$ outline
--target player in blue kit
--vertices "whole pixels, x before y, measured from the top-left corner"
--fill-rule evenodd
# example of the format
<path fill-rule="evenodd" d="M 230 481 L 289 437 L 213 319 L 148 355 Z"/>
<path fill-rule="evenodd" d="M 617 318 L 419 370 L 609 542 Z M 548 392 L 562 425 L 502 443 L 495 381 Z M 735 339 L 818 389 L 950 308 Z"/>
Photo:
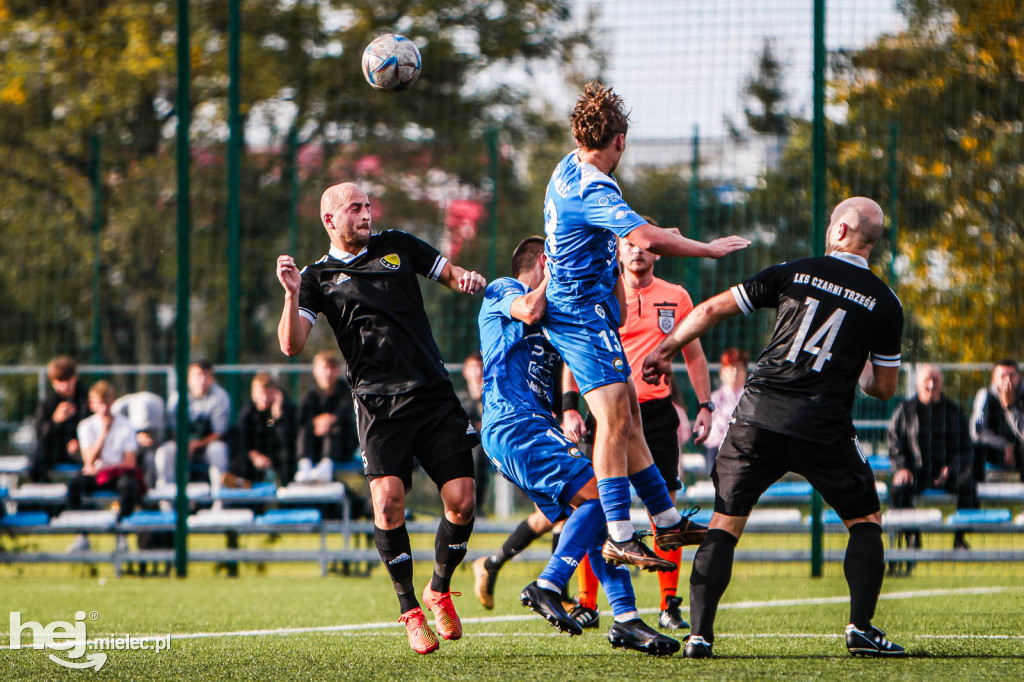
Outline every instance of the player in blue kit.
<path fill-rule="evenodd" d="M 564 157 L 553 172 L 545 197 L 545 248 L 552 280 L 547 288 L 547 315 L 543 323 L 548 337 L 574 375 L 597 423 L 593 457 L 601 503 L 606 515 L 608 536 L 603 553 L 606 560 L 656 570 L 674 570 L 676 565 L 658 557 L 638 539 L 629 517 L 631 483 L 654 520 L 656 545 L 664 551 L 701 542 L 707 529 L 680 516 L 668 493 L 664 480 L 654 463 L 642 433 L 639 405 L 619 336 L 621 284 L 617 284 L 616 237 L 621 237 L 652 253 L 667 256 L 699 256 L 718 258 L 750 244 L 748 240 L 733 235 L 706 243 L 683 238 L 678 231 L 652 226 L 626 204 L 612 175 L 625 148 L 628 119 L 622 99 L 598 82 L 591 82 L 577 102 L 570 121 L 578 148 Z"/>
<path fill-rule="evenodd" d="M 583 556 L 589 554 L 595 573 L 605 588 L 615 619 L 608 636 L 612 645 L 656 655 L 671 655 L 679 650 L 680 643 L 647 626 L 638 616 L 628 568 L 610 565 L 600 558 L 605 537 L 604 515 L 598 495 L 597 483 L 591 464 L 564 435 L 552 414 L 553 378 L 560 359 L 538 324 L 545 313 L 547 284 L 543 238 L 533 237 L 525 239 L 513 252 L 513 277 L 498 278 L 488 286 L 478 320 L 484 366 L 482 443 L 496 471 L 525 491 L 552 523 L 567 516 L 556 550 L 538 579 L 522 590 L 521 601 L 563 632 L 579 636 L 583 629 L 565 610 L 559 597 Z"/>

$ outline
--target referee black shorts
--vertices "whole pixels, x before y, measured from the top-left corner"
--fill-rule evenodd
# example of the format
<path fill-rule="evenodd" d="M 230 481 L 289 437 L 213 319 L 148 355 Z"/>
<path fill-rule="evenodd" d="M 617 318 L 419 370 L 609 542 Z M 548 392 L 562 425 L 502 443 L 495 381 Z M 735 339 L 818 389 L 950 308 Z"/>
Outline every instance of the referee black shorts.
<path fill-rule="evenodd" d="M 679 425 L 679 418 L 670 397 L 641 402 L 640 407 L 644 436 L 654 462 L 665 481 L 669 491 L 676 491 L 683 487 L 678 473 L 679 447 L 677 433 Z"/>
<path fill-rule="evenodd" d="M 399 477 L 407 489 L 411 486 L 414 457 L 439 488 L 449 481 L 464 477 L 474 477 L 472 449 L 481 441 L 449 382 L 394 395 L 354 395 L 364 471 L 368 480 L 389 476 Z"/>
<path fill-rule="evenodd" d="M 819 443 L 779 433 L 741 422 L 733 422 L 728 429 L 711 474 L 716 490 L 714 507 L 716 512 L 730 516 L 747 516 L 766 489 L 788 472 L 800 473 L 845 520 L 862 517 L 881 511 L 873 474 L 855 438 L 843 437 L 832 443 Z"/>

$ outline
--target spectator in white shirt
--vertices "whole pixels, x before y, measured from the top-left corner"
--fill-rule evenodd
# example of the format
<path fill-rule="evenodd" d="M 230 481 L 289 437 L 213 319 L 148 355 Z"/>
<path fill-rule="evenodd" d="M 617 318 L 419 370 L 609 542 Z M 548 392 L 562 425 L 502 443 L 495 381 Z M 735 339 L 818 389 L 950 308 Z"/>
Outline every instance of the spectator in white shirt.
<path fill-rule="evenodd" d="M 113 414 L 112 410 L 115 394 L 113 387 L 107 381 L 99 381 L 88 390 L 88 404 L 92 415 L 79 422 L 77 432 L 83 463 L 82 471 L 68 484 L 68 505 L 70 509 L 81 509 L 84 496 L 90 495 L 99 490 L 116 490 L 119 500 L 119 518 L 123 518 L 134 511 L 143 488 L 141 472 L 136 465 L 137 443 L 135 430 L 127 418 Z M 89 551 L 89 537 L 82 533 L 71 546 L 70 551 Z"/>
<path fill-rule="evenodd" d="M 220 483 L 220 479 L 228 469 L 229 459 L 228 444 L 225 439 L 230 425 L 231 402 L 228 393 L 215 382 L 212 364 L 204 360 L 192 362 L 189 368 L 187 382 L 187 394 L 190 432 L 189 437 L 189 462 L 205 460 L 210 469 L 211 482 Z M 176 481 L 176 442 L 171 440 L 158 447 L 156 454 L 157 486 Z M 178 392 L 173 392 L 168 399 L 169 422 L 173 425 L 176 420 L 176 412 L 178 401 Z"/>

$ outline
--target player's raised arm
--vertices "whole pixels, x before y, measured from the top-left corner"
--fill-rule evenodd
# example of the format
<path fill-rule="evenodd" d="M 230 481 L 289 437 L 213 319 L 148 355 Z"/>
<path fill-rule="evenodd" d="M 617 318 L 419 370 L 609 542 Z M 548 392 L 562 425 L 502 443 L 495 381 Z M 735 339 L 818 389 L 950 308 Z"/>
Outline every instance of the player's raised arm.
<path fill-rule="evenodd" d="M 289 356 L 298 355 L 303 349 L 312 325 L 310 321 L 299 315 L 299 292 L 301 284 L 301 275 L 292 256 L 288 255 L 282 255 L 278 257 L 276 274 L 285 291 L 284 303 L 281 317 L 278 328 L 279 345 L 283 353 Z"/>
<path fill-rule="evenodd" d="M 540 262 L 544 272 L 543 278 L 538 286 L 531 291 L 517 298 L 513 301 L 509 311 L 511 316 L 527 324 L 538 324 L 546 313 L 547 300 L 546 295 L 547 286 L 550 279 L 550 273 L 544 265 L 547 258 L 541 254 Z"/>
<path fill-rule="evenodd" d="M 459 293 L 474 294 L 483 290 L 486 286 L 486 281 L 484 277 L 475 271 L 470 271 L 449 262 L 446 262 L 438 280 L 438 281 L 453 290 Z"/>
<path fill-rule="evenodd" d="M 676 230 L 667 229 L 648 224 L 643 224 L 629 232 L 628 238 L 630 242 L 646 250 L 659 255 L 677 257 L 706 257 L 715 259 L 720 258 L 734 251 L 745 248 L 751 244 L 750 240 L 735 235 L 713 240 L 709 244 L 684 237 Z"/>
<path fill-rule="evenodd" d="M 683 348 L 720 322 L 741 312 L 731 291 L 725 291 L 700 304 L 683 319 L 663 341 L 643 361 L 642 375 L 645 382 L 656 385 L 663 377 L 667 378 L 671 376 L 671 359 Z"/>

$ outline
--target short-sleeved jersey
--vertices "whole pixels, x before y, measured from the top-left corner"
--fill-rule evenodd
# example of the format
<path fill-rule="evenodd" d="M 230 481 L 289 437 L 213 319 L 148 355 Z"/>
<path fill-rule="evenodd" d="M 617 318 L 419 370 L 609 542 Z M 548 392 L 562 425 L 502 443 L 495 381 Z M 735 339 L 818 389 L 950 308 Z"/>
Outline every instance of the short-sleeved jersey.
<path fill-rule="evenodd" d="M 851 412 L 859 377 L 867 360 L 878 366 L 899 367 L 903 321 L 902 305 L 892 290 L 869 270 L 866 258 L 837 251 L 829 256 L 803 259 L 770 267 L 730 290 L 744 315 L 758 308 L 778 308 L 774 332 L 746 383 L 745 390 L 734 413 L 735 419 L 773 431 L 821 443 L 855 435 Z"/>
<path fill-rule="evenodd" d="M 643 361 L 672 330 L 693 308 L 691 297 L 682 287 L 655 277 L 649 286 L 637 289 L 625 285 L 626 311 L 623 324 L 619 329 L 622 345 L 633 373 L 639 376 Z M 655 386 L 643 381 L 635 381 L 639 403 L 667 397 L 671 394 L 671 387 L 661 382 Z"/>
<path fill-rule="evenodd" d="M 103 440 L 103 444 L 98 457 L 94 464 L 96 469 L 108 468 L 122 465 L 126 452 L 138 452 L 138 446 L 136 436 L 136 431 L 127 418 L 115 415 Z M 103 426 L 102 418 L 98 415 L 94 414 L 80 421 L 77 427 L 78 439 L 82 447 L 93 447 L 99 441 Z"/>
<path fill-rule="evenodd" d="M 365 395 L 394 395 L 447 381 L 448 375 L 425 312 L 418 275 L 437 280 L 447 261 L 434 247 L 414 236 L 398 230 L 388 230 L 371 236 L 363 251 L 354 256 L 333 248 L 330 254 L 303 269 L 299 301 L 299 314 L 312 322 L 322 313 L 331 327 L 347 364 L 347 377 L 354 394 Z"/>
<path fill-rule="evenodd" d="M 617 275 L 616 250 L 616 236 L 625 237 L 634 229 L 646 222 L 624 202 L 616 180 L 592 165 L 580 161 L 574 151 L 563 158 L 554 171 L 547 187 L 544 210 L 546 240 L 544 244 L 552 277 L 547 290 L 547 299 L 556 304 L 561 301 L 574 302 L 603 300 L 610 295 Z"/>
<path fill-rule="evenodd" d="M 491 282 L 487 287 L 478 320 L 484 370 L 484 395 L 483 424 L 492 424 L 505 419 L 530 414 L 548 414 L 552 413 L 553 381 L 560 359 L 557 352 L 545 336 L 540 325 L 528 325 L 512 317 L 510 310 L 515 299 L 528 293 L 531 289 L 517 279 L 502 277 Z"/>

